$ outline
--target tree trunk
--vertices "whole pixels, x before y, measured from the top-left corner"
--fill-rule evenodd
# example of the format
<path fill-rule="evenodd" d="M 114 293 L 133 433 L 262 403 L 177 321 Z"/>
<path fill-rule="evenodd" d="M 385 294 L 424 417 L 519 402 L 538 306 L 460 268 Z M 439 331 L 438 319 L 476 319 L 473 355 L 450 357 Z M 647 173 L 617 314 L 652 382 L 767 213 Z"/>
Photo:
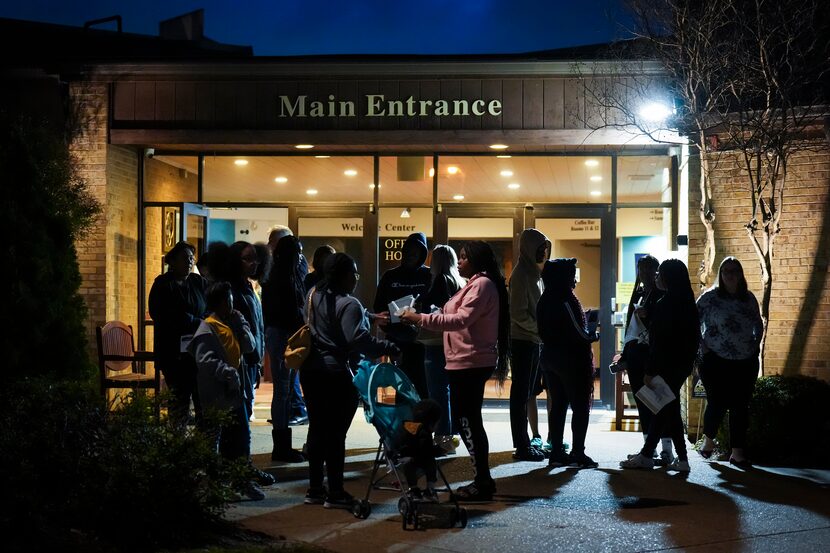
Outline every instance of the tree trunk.
<path fill-rule="evenodd" d="M 716 257 L 716 248 L 714 224 L 715 214 L 712 203 L 709 173 L 710 169 L 708 155 L 704 148 L 699 149 L 700 169 L 699 188 L 700 186 L 701 199 L 699 211 L 700 218 L 706 232 L 703 255 L 698 272 L 698 285 L 701 290 L 708 288 L 712 284 L 713 269 Z M 701 144 L 705 143 L 702 138 Z"/>
<path fill-rule="evenodd" d="M 754 250 L 758 259 L 761 270 L 762 294 L 759 307 L 761 315 L 763 328 L 759 356 L 760 375 L 765 375 L 765 351 L 770 315 L 770 309 L 773 280 L 773 269 L 772 264 L 774 239 L 777 233 L 772 226 L 765 226 L 760 230 L 763 234 L 763 247 L 759 242 L 754 229 L 748 225 L 746 229 Z"/>

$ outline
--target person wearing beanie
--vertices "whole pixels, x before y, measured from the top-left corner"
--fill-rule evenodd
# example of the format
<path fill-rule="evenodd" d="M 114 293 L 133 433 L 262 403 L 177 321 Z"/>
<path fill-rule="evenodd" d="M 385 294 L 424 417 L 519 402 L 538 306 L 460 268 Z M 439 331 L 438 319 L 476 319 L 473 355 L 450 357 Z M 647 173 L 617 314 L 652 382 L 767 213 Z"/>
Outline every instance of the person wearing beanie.
<path fill-rule="evenodd" d="M 519 244 L 520 255 L 511 275 L 509 284 L 511 325 L 511 367 L 510 418 L 515 460 L 542 461 L 545 457 L 540 444 L 538 448 L 532 446 L 527 430 L 529 409 L 535 409 L 535 397 L 532 393 L 534 384 L 538 379 L 538 365 L 541 341 L 539 335 L 536 317 L 537 305 L 543 290 L 541 271 L 550 254 L 551 244 L 545 235 L 539 231 L 531 228 L 523 231 L 520 237 Z M 528 403 L 532 396 L 534 402 Z"/>
<path fill-rule="evenodd" d="M 425 296 L 429 289 L 432 279 L 429 268 L 424 264 L 428 253 L 427 239 L 424 233 L 418 232 L 409 235 L 402 247 L 402 259 L 400 265 L 385 272 L 379 281 L 373 307 L 375 312 L 379 313 L 388 311 L 388 303 L 409 295 L 416 297 L 416 308 L 420 305 L 419 298 Z M 382 327 L 387 338 L 401 349 L 401 368 L 411 381 L 422 398 L 428 397 L 424 363 L 425 350 L 421 343 L 416 342 L 418 330 L 410 325 L 402 323 L 394 323 Z M 430 306 L 423 306 L 427 311 Z"/>

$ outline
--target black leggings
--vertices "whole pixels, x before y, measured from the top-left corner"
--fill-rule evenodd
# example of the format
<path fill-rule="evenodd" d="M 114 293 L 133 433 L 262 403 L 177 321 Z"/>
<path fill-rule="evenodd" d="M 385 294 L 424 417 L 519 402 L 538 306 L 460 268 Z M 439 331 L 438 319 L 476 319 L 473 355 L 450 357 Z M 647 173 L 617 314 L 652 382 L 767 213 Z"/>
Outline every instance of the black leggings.
<path fill-rule="evenodd" d="M 183 427 L 189 422 L 190 403 L 192 398 L 194 407 L 196 424 L 201 424 L 203 415 L 197 387 L 197 373 L 198 369 L 194 358 L 188 354 L 179 356 L 175 362 L 161 369 L 172 396 L 169 405 L 169 417 L 174 423 Z"/>
<path fill-rule="evenodd" d="M 425 399 L 429 397 L 426 375 L 425 364 L 425 348 L 423 344 L 416 342 L 395 342 L 401 352 L 401 357 L 400 368 L 407 376 L 410 380 L 421 398 Z"/>
<path fill-rule="evenodd" d="M 645 443 L 641 451 L 642 455 L 648 458 L 652 457 L 661 437 L 671 437 L 679 460 L 684 461 L 688 459 L 685 441 L 685 432 L 681 414 L 680 395 L 683 380 L 678 384 L 667 382 L 675 396 L 674 400 L 667 404 L 657 413 L 653 416 Z"/>
<path fill-rule="evenodd" d="M 484 391 L 486 383 L 494 371 L 492 367 L 449 370 L 451 410 L 455 428 L 459 430 L 470 455 L 475 475 L 474 482 L 478 485 L 484 487 L 490 487 L 494 484 L 490 474 L 489 463 L 489 442 L 484 428 L 481 410 L 483 403 Z"/>
<path fill-rule="evenodd" d="M 553 451 L 561 451 L 568 406 L 570 405 L 573 413 L 571 426 L 573 438 L 572 453 L 577 454 L 584 453 L 586 436 L 589 422 L 589 418 L 593 392 L 593 375 L 589 370 L 576 370 L 570 371 L 563 371 L 545 370 L 545 380 L 548 392 L 552 400 L 549 416 L 549 433 Z"/>
<path fill-rule="evenodd" d="M 512 439 L 514 448 L 527 448 L 531 444 L 528 435 L 528 401 L 538 379 L 539 345 L 533 342 L 524 340 L 511 340 L 511 387 L 509 404 Z"/>
<path fill-rule="evenodd" d="M 711 439 L 715 438 L 726 411 L 730 413 L 729 422 L 730 442 L 732 448 L 744 448 L 746 444 L 746 435 L 749 422 L 749 407 L 758 373 L 758 359 L 729 360 L 721 357 L 712 352 L 708 352 L 704 356 L 700 371 L 700 375 L 707 393 L 707 405 L 704 417 L 704 434 Z"/>
<path fill-rule="evenodd" d="M 648 344 L 640 344 L 635 340 L 627 342 L 624 348 L 623 357 L 628 365 L 627 370 L 632 393 L 634 397 L 639 416 L 642 433 L 648 435 L 652 420 L 654 415 L 651 411 L 636 395 L 639 390 L 644 386 L 645 368 L 649 352 L 649 348 Z M 670 437 L 669 434 L 661 437 Z"/>
<path fill-rule="evenodd" d="M 358 406 L 358 393 L 353 385 L 351 376 L 345 368 L 339 371 L 310 368 L 300 371 L 300 380 L 304 391 L 309 420 L 307 443 L 310 488 L 319 488 L 323 486 L 324 472 L 324 463 L 328 479 L 329 491 L 336 494 L 343 491 L 346 434 L 351 424 Z"/>

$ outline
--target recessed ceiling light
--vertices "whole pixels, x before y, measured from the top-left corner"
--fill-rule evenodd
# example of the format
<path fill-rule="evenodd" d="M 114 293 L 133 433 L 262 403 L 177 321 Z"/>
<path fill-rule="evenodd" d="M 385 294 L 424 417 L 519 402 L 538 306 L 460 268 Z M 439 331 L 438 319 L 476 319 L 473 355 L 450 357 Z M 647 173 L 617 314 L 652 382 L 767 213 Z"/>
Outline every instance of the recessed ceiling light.
<path fill-rule="evenodd" d="M 276 183 L 280 183 L 281 184 L 286 183 L 288 179 L 287 178 L 283 176 L 279 176 L 274 179 Z"/>
<path fill-rule="evenodd" d="M 310 144 L 299 144 L 294 146 L 296 147 L 294 148 L 302 150 L 306 150 L 314 148 L 314 146 Z"/>
<path fill-rule="evenodd" d="M 497 155 L 499 156 L 495 156 L 499 159 L 509 159 L 513 157 L 510 155 Z"/>
<path fill-rule="evenodd" d="M 602 192 L 598 190 L 594 190 L 590 192 L 590 195 L 595 197 L 600 196 L 601 196 Z"/>
<path fill-rule="evenodd" d="M 459 201 L 464 200 L 464 195 L 458 194 L 459 195 L 454 195 L 453 198 L 454 200 Z"/>
<path fill-rule="evenodd" d="M 489 147 L 494 150 L 504 150 L 508 148 L 510 146 L 503 144 L 491 144 Z"/>
<path fill-rule="evenodd" d="M 447 166 L 447 171 L 450 175 L 454 175 L 458 173 L 459 172 L 459 168 L 456 166 L 449 166 L 448 168 Z"/>
<path fill-rule="evenodd" d="M 502 170 L 499 174 L 503 177 L 511 177 L 514 175 L 513 171 L 509 170 Z"/>
<path fill-rule="evenodd" d="M 519 183 L 510 183 L 509 185 L 508 183 L 508 188 L 513 190 L 521 188 Z"/>
<path fill-rule="evenodd" d="M 590 180 L 594 182 L 598 182 L 602 180 L 602 177 L 598 175 L 594 175 L 590 177 Z"/>
<path fill-rule="evenodd" d="M 246 159 L 237 159 L 233 162 L 238 166 L 245 166 L 250 162 Z"/>
<path fill-rule="evenodd" d="M 429 169 L 429 177 L 432 178 L 433 178 L 435 174 L 435 170 L 434 167 Z"/>
<path fill-rule="evenodd" d="M 327 159 L 331 157 L 332 156 L 326 155 L 315 155 L 317 156 L 313 156 L 317 159 Z M 298 146 L 297 146 L 298 148 L 300 147 Z"/>
<path fill-rule="evenodd" d="M 348 169 L 344 171 L 344 175 L 347 176 L 352 177 L 357 175 L 358 173 L 356 170 L 352 169 Z"/>
<path fill-rule="evenodd" d="M 314 189 L 309 189 L 306 191 L 307 195 L 313 196 L 318 194 L 318 190 Z"/>
<path fill-rule="evenodd" d="M 595 167 L 599 166 L 599 161 L 594 159 L 589 159 L 584 162 L 587 167 Z"/>

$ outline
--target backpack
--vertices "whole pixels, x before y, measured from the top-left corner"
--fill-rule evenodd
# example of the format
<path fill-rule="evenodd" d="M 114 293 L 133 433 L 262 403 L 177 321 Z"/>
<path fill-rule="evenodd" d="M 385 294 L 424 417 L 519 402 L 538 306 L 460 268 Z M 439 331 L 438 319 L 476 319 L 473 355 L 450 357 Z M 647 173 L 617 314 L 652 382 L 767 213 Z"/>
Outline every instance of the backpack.
<path fill-rule="evenodd" d="M 308 311 L 308 315 L 307 322 L 288 338 L 286 347 L 284 353 L 284 362 L 287 368 L 294 370 L 300 369 L 311 354 L 313 346 L 312 333 L 310 323 L 312 312 L 312 295 L 315 289 L 314 286 L 310 291 L 307 299 Z"/>

